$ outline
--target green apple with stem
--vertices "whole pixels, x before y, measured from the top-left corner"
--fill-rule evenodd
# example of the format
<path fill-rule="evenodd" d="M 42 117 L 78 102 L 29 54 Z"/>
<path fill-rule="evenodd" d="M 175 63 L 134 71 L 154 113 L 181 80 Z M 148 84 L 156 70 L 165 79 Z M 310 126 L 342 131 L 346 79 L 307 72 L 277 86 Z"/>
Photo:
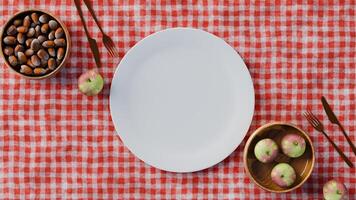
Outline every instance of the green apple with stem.
<path fill-rule="evenodd" d="M 295 182 L 296 178 L 296 174 L 294 169 L 293 168 L 293 167 L 286 163 L 279 163 L 272 169 L 271 174 L 272 181 L 281 187 L 288 187 L 292 185 Z"/>
<path fill-rule="evenodd" d="M 97 69 L 93 69 L 88 71 L 87 71 L 80 76 L 78 82 L 79 91 L 88 96 L 92 96 L 96 95 L 102 91 L 104 85 L 104 81 L 102 77 L 98 72 Z"/>
<path fill-rule="evenodd" d="M 299 157 L 304 154 L 306 147 L 306 143 L 303 137 L 299 135 L 295 134 L 288 134 L 284 136 L 281 141 L 281 148 L 284 154 L 292 158 L 296 158 Z"/>
<path fill-rule="evenodd" d="M 267 138 L 261 140 L 255 145 L 254 152 L 254 153 L 256 157 L 260 162 L 267 163 L 272 161 L 277 157 L 278 153 L 278 147 L 276 143 L 276 142 L 271 139 Z"/>
<path fill-rule="evenodd" d="M 324 184 L 323 189 L 323 195 L 325 200 L 346 200 L 348 199 L 347 190 L 344 184 L 340 182 L 337 180 L 333 179 Z"/>

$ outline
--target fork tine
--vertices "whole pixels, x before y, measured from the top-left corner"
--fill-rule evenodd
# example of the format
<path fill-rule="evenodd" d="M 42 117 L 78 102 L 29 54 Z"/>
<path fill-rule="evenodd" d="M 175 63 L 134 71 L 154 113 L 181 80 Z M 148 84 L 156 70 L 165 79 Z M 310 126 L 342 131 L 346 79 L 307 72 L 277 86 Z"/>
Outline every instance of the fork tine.
<path fill-rule="evenodd" d="M 107 42 L 112 48 L 114 45 L 114 44 L 112 40 L 108 38 L 107 37 Z"/>
<path fill-rule="evenodd" d="M 114 55 L 112 51 L 110 50 L 112 49 L 108 49 L 108 51 L 111 57 L 114 57 Z"/>
<path fill-rule="evenodd" d="M 118 51 L 114 45 L 114 50 L 116 57 L 119 57 L 119 55 Z"/>
<path fill-rule="evenodd" d="M 114 55 L 118 57 L 118 52 L 113 41 L 110 39 L 109 42 L 110 44 Z"/>
<path fill-rule="evenodd" d="M 103 39 L 103 41 L 107 49 L 111 55 L 113 55 L 112 46 L 112 44 L 110 38 L 109 38 L 106 36 L 104 36 Z"/>
<path fill-rule="evenodd" d="M 308 121 L 309 119 L 312 123 L 313 121 L 312 117 L 309 111 L 307 111 L 306 110 L 305 115 L 308 119 Z"/>
<path fill-rule="evenodd" d="M 109 46 L 108 50 L 111 56 L 114 57 L 114 54 L 111 48 Z"/>
<path fill-rule="evenodd" d="M 108 51 L 111 57 L 112 55 L 113 57 L 113 52 L 111 51 L 111 47 L 108 41 L 106 36 L 104 34 L 103 39 L 103 41 L 104 45 Z"/>
<path fill-rule="evenodd" d="M 110 49 L 111 52 L 113 57 L 117 56 L 116 53 L 115 49 L 111 46 Z"/>
<path fill-rule="evenodd" d="M 113 57 L 117 56 L 117 52 L 116 51 L 115 46 L 113 46 L 114 44 L 110 41 L 112 40 L 108 40 L 107 47 L 108 51 L 109 51 L 111 56 Z"/>
<path fill-rule="evenodd" d="M 313 116 L 309 110 L 306 111 L 306 112 L 309 117 L 309 119 L 310 119 L 314 121 L 313 118 Z"/>
<path fill-rule="evenodd" d="M 309 121 L 309 117 L 307 113 L 308 112 L 303 112 L 304 117 Z"/>
<path fill-rule="evenodd" d="M 316 117 L 317 116 L 313 115 L 313 114 L 310 110 L 309 113 L 312 121 L 314 122 L 315 126 L 317 126 L 321 123 L 320 122 Z"/>
<path fill-rule="evenodd" d="M 320 124 L 320 122 L 318 118 L 310 111 L 309 112 L 311 117 L 315 123 L 315 124 L 319 125 L 317 124 Z"/>
<path fill-rule="evenodd" d="M 313 116 L 311 116 L 309 111 L 305 111 L 307 112 L 304 112 L 304 115 L 307 119 L 310 124 L 315 128 L 317 125 L 316 121 L 311 117 Z"/>
<path fill-rule="evenodd" d="M 310 111 L 307 112 L 311 121 L 311 122 L 315 129 L 317 129 L 317 130 L 322 132 L 324 129 L 323 125 L 319 119 Z"/>
<path fill-rule="evenodd" d="M 118 52 L 116 48 L 115 44 L 111 38 L 108 38 L 108 42 L 110 45 L 114 55 L 118 56 Z"/>
<path fill-rule="evenodd" d="M 110 46 L 108 45 L 106 41 L 105 40 L 104 45 L 107 49 L 111 57 L 112 56 L 113 58 L 113 53 Z"/>
<path fill-rule="evenodd" d="M 308 113 L 306 112 L 303 113 L 308 122 L 313 126 L 314 126 L 312 122 Z"/>
<path fill-rule="evenodd" d="M 320 122 L 318 118 L 312 113 L 311 112 L 312 117 L 317 121 Z"/>
<path fill-rule="evenodd" d="M 312 121 L 311 120 L 309 113 L 306 111 L 303 113 L 305 117 L 306 117 L 308 121 Z"/>
<path fill-rule="evenodd" d="M 311 116 L 310 111 L 308 110 L 305 112 L 307 113 L 310 118 Z"/>

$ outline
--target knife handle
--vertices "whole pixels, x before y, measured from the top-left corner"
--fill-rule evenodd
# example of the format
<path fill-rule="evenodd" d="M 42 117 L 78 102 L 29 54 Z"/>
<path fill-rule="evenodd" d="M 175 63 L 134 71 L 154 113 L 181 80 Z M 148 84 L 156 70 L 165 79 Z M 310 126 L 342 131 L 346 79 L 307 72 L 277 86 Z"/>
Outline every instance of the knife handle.
<path fill-rule="evenodd" d="M 83 1 L 87 7 L 93 18 L 102 34 L 104 34 L 103 30 L 97 18 L 93 8 L 91 4 L 90 0 L 83 0 Z"/>
<path fill-rule="evenodd" d="M 99 68 L 101 68 L 101 64 L 100 59 L 98 47 L 95 39 L 91 38 L 89 32 L 87 28 L 83 14 L 83 12 L 81 8 L 81 5 L 79 0 L 74 0 L 74 2 L 81 20 L 82 24 L 83 24 L 86 35 L 92 52 L 97 66 Z"/>
<path fill-rule="evenodd" d="M 346 138 L 351 148 L 355 155 L 356 155 L 356 148 L 352 141 L 351 140 L 341 124 L 339 122 L 338 125 Z"/>
<path fill-rule="evenodd" d="M 74 0 L 75 5 L 76 7 L 81 20 L 84 27 L 85 32 L 88 38 L 90 38 L 90 36 L 88 30 L 86 26 L 85 20 L 84 18 L 82 9 L 81 9 L 79 0 Z"/>
<path fill-rule="evenodd" d="M 347 164 L 350 168 L 353 168 L 354 166 L 353 164 L 342 151 L 332 140 L 323 130 L 322 132 L 326 137 L 330 143 L 331 143 L 334 148 L 339 154 L 342 158 Z"/>

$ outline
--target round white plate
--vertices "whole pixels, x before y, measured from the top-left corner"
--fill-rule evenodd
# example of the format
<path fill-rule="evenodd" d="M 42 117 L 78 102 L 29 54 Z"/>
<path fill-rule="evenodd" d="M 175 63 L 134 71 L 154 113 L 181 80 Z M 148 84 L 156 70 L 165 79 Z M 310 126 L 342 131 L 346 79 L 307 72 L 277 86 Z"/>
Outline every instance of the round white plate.
<path fill-rule="evenodd" d="M 252 81 L 246 65 L 236 51 L 223 40 L 211 34 L 201 30 L 185 28 L 174 28 L 155 33 L 138 42 L 123 58 L 116 71 L 112 81 L 110 97 L 110 106 L 112 118 L 116 129 L 124 144 L 140 159 L 150 165 L 163 170 L 177 172 L 190 172 L 205 169 L 220 162 L 235 150 L 244 137 L 250 125 L 254 110 L 254 90 Z"/>

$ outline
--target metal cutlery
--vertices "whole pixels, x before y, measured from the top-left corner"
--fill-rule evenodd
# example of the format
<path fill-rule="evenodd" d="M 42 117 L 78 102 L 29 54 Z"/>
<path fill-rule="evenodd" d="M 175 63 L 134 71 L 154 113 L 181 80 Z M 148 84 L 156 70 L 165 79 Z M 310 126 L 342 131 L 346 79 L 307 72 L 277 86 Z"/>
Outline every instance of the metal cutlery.
<path fill-rule="evenodd" d="M 102 67 L 101 66 L 100 58 L 99 53 L 98 47 L 97 43 L 95 39 L 91 38 L 89 33 L 84 19 L 82 10 L 80 4 L 79 0 L 74 0 L 75 4 L 76 7 L 81 20 L 84 27 L 85 32 L 89 42 L 90 47 L 94 56 L 95 61 L 98 68 Z"/>
<path fill-rule="evenodd" d="M 332 140 L 329 136 L 325 133 L 323 124 L 319 121 L 319 120 L 312 112 L 308 111 L 303 113 L 305 117 L 306 117 L 308 121 L 315 129 L 323 134 L 333 146 L 339 154 L 348 165 L 351 168 L 355 167 L 354 166 L 353 164 L 346 156 L 341 150 Z"/>
<path fill-rule="evenodd" d="M 345 131 L 343 127 L 337 118 L 335 114 L 332 110 L 330 106 L 326 100 L 324 96 L 321 98 L 322 104 L 330 122 L 334 124 L 337 124 L 341 130 L 343 134 L 346 138 L 351 148 L 355 155 L 356 155 L 356 149 L 355 145 L 354 145 L 349 137 Z"/>
<path fill-rule="evenodd" d="M 104 45 L 109 52 L 109 54 L 113 57 L 119 57 L 118 52 L 113 41 L 112 40 L 109 36 L 105 34 L 102 28 L 99 23 L 98 19 L 97 18 L 90 2 L 90 0 L 83 0 L 88 9 L 97 25 L 103 36 L 102 40 L 103 40 Z"/>

